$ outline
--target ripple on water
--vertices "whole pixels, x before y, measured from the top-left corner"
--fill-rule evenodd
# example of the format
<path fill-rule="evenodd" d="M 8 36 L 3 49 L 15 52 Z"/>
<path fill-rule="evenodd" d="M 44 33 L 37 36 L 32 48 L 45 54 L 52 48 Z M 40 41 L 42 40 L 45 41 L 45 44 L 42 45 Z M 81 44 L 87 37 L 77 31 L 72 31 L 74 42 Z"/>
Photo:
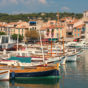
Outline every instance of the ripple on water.
<path fill-rule="evenodd" d="M 61 76 L 62 74 L 62 79 L 60 80 L 61 88 L 87 88 L 88 86 L 88 60 L 87 56 L 88 58 L 88 53 L 84 53 L 84 55 L 83 53 L 80 57 L 77 61 L 78 62 L 66 63 L 66 65 L 61 67 L 61 72 L 62 70 Z M 88 50 L 86 51 L 87 52 L 88 52 Z"/>

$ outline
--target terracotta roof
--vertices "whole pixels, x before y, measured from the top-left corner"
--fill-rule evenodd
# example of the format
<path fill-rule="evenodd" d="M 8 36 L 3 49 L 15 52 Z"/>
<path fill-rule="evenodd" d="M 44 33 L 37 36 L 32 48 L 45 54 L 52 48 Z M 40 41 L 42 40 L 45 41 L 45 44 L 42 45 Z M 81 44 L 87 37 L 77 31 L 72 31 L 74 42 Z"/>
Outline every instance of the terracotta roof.
<path fill-rule="evenodd" d="M 16 28 L 28 28 L 28 26 L 26 25 L 17 25 Z"/>
<path fill-rule="evenodd" d="M 52 25 L 46 28 L 52 29 L 59 28 L 63 28 L 65 26 L 61 25 Z"/>
<path fill-rule="evenodd" d="M 13 25 L 19 23 L 17 22 L 12 22 L 8 23 L 8 25 Z"/>
<path fill-rule="evenodd" d="M 56 26 L 55 25 L 51 25 L 46 28 L 52 29 L 55 29 Z"/>
<path fill-rule="evenodd" d="M 66 21 L 66 18 L 62 18 L 59 20 L 63 21 Z"/>
<path fill-rule="evenodd" d="M 7 27 L 8 24 L 0 24 L 0 27 Z"/>
<path fill-rule="evenodd" d="M 79 28 L 79 29 L 83 27 L 85 24 L 82 24 L 77 26 L 74 28 Z"/>
<path fill-rule="evenodd" d="M 47 27 L 41 27 L 40 31 L 41 29 L 42 31 L 47 29 Z"/>
<path fill-rule="evenodd" d="M 73 21 L 68 23 L 69 24 L 73 24 L 77 22 L 79 20 L 75 19 Z"/>
<path fill-rule="evenodd" d="M 0 24 L 0 27 L 2 27 L 2 24 Z"/>

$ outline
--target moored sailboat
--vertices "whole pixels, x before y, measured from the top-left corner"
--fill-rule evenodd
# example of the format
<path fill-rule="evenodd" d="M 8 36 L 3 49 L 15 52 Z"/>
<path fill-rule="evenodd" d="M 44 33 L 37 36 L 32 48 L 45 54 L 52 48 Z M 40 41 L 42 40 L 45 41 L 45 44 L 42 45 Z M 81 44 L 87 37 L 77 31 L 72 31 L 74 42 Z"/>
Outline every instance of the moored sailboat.
<path fill-rule="evenodd" d="M 36 78 L 41 78 L 52 77 L 50 78 L 55 77 L 59 77 L 59 68 L 58 70 L 59 66 L 58 65 L 56 66 L 43 66 L 39 67 L 41 66 L 37 67 L 27 68 L 22 69 L 22 68 L 14 70 L 10 70 L 11 72 L 10 76 L 11 78 L 20 79 L 27 79 L 35 77 Z"/>
<path fill-rule="evenodd" d="M 52 77 L 51 78 L 55 77 L 59 77 L 59 64 L 55 65 L 57 64 L 52 65 L 48 65 L 45 60 L 43 49 L 41 38 L 41 36 L 40 34 L 40 39 L 42 51 L 42 53 L 43 65 L 41 66 L 31 66 L 33 67 L 27 66 L 13 66 L 15 65 L 8 67 L 10 66 L 4 66 L 4 69 L 6 69 L 10 70 L 10 78 L 12 79 L 16 78 L 14 79 L 27 79 L 34 78 L 34 77 L 39 79 L 39 78 L 43 77 L 42 78 Z M 3 70 L 3 67 L 2 68 Z"/>

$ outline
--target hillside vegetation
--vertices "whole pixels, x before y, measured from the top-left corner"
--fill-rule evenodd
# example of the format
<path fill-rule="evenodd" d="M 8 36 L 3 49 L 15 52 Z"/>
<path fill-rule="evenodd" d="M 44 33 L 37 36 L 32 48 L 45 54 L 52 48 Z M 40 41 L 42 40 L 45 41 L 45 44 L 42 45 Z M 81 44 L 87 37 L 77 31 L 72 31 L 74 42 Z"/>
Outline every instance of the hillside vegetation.
<path fill-rule="evenodd" d="M 35 19 L 33 18 L 37 19 L 40 18 L 44 20 L 45 21 L 47 21 L 49 19 L 56 20 L 57 18 L 56 14 L 58 13 L 42 13 L 44 14 L 40 13 L 36 13 L 26 14 L 10 14 L 4 13 L 0 13 L 0 21 L 9 22 L 15 22 L 21 20 L 25 21 L 29 21 L 29 19 Z M 65 17 L 69 17 L 67 16 L 74 17 L 80 19 L 83 15 L 80 13 L 71 13 L 63 12 L 65 13 L 60 13 L 60 18 Z"/>

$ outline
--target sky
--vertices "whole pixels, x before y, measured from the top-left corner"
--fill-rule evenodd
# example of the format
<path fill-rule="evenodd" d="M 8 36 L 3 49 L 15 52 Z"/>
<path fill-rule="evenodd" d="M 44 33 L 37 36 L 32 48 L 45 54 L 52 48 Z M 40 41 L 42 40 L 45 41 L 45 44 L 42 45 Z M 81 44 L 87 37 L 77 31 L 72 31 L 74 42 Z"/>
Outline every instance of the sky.
<path fill-rule="evenodd" d="M 31 13 L 46 12 L 58 12 L 56 11 L 63 12 L 69 12 L 82 13 L 87 10 L 88 10 L 88 0 L 0 0 L 0 13 L 7 13 L 12 14 L 27 13 Z"/>

